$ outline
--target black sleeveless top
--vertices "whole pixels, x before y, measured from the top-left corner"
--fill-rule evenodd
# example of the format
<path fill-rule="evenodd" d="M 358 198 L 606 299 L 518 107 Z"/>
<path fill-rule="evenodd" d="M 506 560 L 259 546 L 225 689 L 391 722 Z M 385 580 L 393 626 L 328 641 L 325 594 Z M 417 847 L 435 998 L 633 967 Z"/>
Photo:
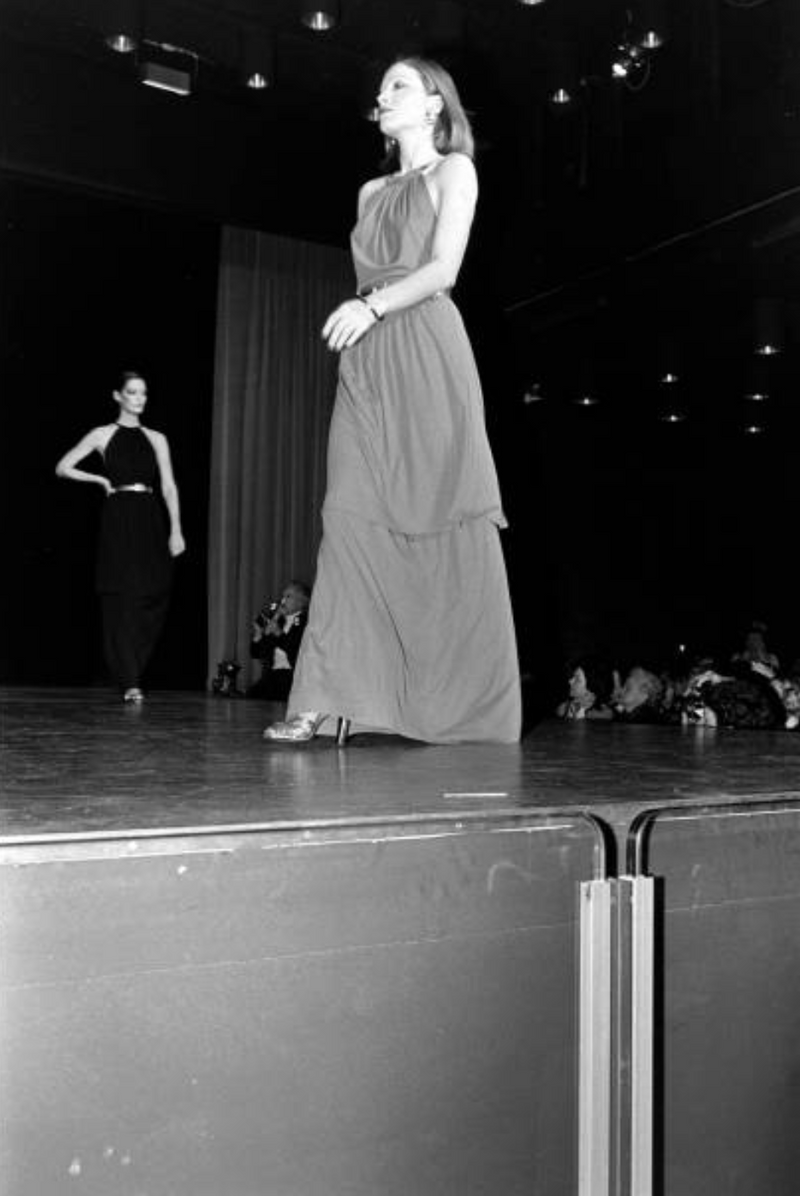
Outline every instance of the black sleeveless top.
<path fill-rule="evenodd" d="M 114 487 L 139 484 L 151 487 L 151 492 L 118 491 L 106 499 L 102 513 L 96 565 L 96 584 L 98 591 L 107 593 L 158 594 L 169 588 L 172 574 L 172 561 L 168 547 L 168 527 L 160 491 L 160 476 L 156 456 L 149 438 L 141 428 L 118 425 L 107 445 L 103 455 L 106 474 Z"/>

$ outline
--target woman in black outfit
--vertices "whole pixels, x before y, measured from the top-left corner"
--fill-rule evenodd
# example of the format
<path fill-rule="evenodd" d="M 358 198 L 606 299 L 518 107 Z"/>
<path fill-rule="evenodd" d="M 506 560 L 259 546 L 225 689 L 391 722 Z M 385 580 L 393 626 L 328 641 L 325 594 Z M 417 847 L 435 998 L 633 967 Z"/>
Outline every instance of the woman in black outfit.
<path fill-rule="evenodd" d="M 186 551 L 181 529 L 179 499 L 166 436 L 142 425 L 141 419 L 147 400 L 147 386 L 140 374 L 129 370 L 122 375 L 113 396 L 119 410 L 116 422 L 95 427 L 61 458 L 55 469 L 59 477 L 102 486 L 106 497 L 101 519 L 96 568 L 96 585 L 102 602 L 105 657 L 111 677 L 119 685 L 125 702 L 139 703 L 143 700 L 142 677 L 166 617 L 171 583 L 173 558 Z M 102 459 L 104 473 L 93 473 L 77 466 L 95 451 Z"/>

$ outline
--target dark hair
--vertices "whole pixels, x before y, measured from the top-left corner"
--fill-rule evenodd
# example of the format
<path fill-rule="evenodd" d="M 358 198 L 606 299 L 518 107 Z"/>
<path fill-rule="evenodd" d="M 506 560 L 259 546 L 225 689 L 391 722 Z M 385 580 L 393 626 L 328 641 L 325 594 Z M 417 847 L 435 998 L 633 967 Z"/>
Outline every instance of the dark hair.
<path fill-rule="evenodd" d="M 458 152 L 474 158 L 474 140 L 469 119 L 461 101 L 453 78 L 443 66 L 434 60 L 412 55 L 398 57 L 391 65 L 405 65 L 414 70 L 419 76 L 428 94 L 441 96 L 442 107 L 436 118 L 433 133 L 433 140 L 436 150 L 443 155 Z M 385 138 L 386 160 L 391 161 L 396 154 L 397 144 L 392 138 Z"/>
<path fill-rule="evenodd" d="M 117 374 L 116 382 L 114 388 L 117 391 L 122 391 L 128 382 L 134 380 L 146 381 L 142 373 L 134 370 L 125 370 Z"/>
<path fill-rule="evenodd" d="M 293 579 L 289 581 L 287 588 L 290 588 L 302 594 L 306 599 L 310 599 L 311 589 L 309 585 L 300 580 Z"/>

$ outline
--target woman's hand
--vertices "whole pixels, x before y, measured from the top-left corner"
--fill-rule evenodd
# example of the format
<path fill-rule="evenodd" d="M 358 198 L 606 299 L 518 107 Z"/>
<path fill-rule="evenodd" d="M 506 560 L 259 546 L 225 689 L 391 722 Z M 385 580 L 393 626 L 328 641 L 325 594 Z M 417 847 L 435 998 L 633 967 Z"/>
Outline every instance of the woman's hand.
<path fill-rule="evenodd" d="M 184 553 L 186 547 L 184 537 L 180 532 L 172 532 L 169 537 L 169 549 L 170 555 L 174 558 Z"/>
<path fill-rule="evenodd" d="M 337 352 L 352 346 L 377 323 L 377 316 L 367 304 L 360 299 L 354 298 L 343 303 L 330 314 L 322 330 L 322 337 L 327 343 L 328 348 Z"/>

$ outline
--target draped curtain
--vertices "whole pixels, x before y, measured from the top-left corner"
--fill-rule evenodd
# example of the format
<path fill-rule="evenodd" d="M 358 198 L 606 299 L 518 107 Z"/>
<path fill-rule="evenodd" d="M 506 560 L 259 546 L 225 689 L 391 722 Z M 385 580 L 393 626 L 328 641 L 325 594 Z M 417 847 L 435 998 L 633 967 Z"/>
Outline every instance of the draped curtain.
<path fill-rule="evenodd" d="M 238 683 L 247 685 L 254 673 L 248 654 L 252 618 L 266 600 L 274 600 L 292 577 L 312 582 L 321 525 L 320 509 L 324 494 L 327 432 L 335 387 L 336 357 L 324 346 L 319 333 L 326 316 L 354 287 L 349 257 L 343 250 L 281 238 L 254 231 L 228 227 L 223 230 L 218 295 L 209 521 L 209 674 L 213 678 L 219 661 L 235 658 L 242 666 Z"/>

